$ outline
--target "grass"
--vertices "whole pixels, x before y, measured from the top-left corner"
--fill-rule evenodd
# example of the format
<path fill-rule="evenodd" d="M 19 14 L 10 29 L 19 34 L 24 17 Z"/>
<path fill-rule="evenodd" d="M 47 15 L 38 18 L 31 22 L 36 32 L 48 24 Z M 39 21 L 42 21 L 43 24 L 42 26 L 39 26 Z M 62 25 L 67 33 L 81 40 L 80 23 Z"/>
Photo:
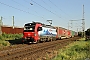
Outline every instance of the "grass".
<path fill-rule="evenodd" d="M 15 43 L 21 40 L 17 40 L 22 38 L 22 34 L 8 34 L 2 33 L 4 34 L 0 35 L 0 48 L 4 47 L 5 46 L 9 46 L 13 44 L 11 43 Z"/>
<path fill-rule="evenodd" d="M 85 41 L 85 38 L 80 38 L 82 39 L 78 39 L 81 40 Z"/>
<path fill-rule="evenodd" d="M 11 44 L 9 42 L 5 41 L 0 41 L 0 46 L 9 46 Z"/>
<path fill-rule="evenodd" d="M 70 44 L 63 49 L 61 49 L 60 48 L 59 53 L 53 60 L 81 60 L 90 59 L 90 53 L 89 55 L 90 51 L 90 40 L 86 41 L 81 39 L 83 39 L 84 38 L 80 39 L 80 41 L 77 41 L 71 44 Z"/>

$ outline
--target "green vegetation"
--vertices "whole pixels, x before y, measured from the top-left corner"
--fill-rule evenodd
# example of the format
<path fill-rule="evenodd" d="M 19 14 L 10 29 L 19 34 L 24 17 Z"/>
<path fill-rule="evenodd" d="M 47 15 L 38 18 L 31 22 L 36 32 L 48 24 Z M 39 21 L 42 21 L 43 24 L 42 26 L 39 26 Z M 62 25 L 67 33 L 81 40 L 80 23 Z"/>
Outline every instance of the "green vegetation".
<path fill-rule="evenodd" d="M 0 37 L 0 40 L 7 40 L 18 39 L 22 37 L 22 34 L 7 34 L 3 33 Z"/>
<path fill-rule="evenodd" d="M 80 38 L 82 39 L 77 39 L 80 41 L 85 41 L 85 38 Z"/>
<path fill-rule="evenodd" d="M 85 30 L 86 35 L 90 36 L 90 28 L 88 29 L 87 30 L 86 32 Z"/>
<path fill-rule="evenodd" d="M 0 35 L 0 48 L 4 46 L 10 46 L 12 44 L 11 41 L 15 43 L 16 41 L 14 41 L 22 38 L 22 34 L 8 34 L 2 33 L 4 34 Z M 17 41 L 17 42 L 18 42 L 19 41 Z"/>
<path fill-rule="evenodd" d="M 86 36 L 90 36 L 90 28 L 89 28 L 85 31 L 85 34 Z M 83 37 L 83 34 L 84 32 L 78 32 L 78 36 Z"/>
<path fill-rule="evenodd" d="M 90 40 L 86 41 L 82 40 L 78 41 L 77 41 L 69 45 L 62 49 L 60 49 L 58 55 L 52 60 L 83 60 L 90 59 Z"/>

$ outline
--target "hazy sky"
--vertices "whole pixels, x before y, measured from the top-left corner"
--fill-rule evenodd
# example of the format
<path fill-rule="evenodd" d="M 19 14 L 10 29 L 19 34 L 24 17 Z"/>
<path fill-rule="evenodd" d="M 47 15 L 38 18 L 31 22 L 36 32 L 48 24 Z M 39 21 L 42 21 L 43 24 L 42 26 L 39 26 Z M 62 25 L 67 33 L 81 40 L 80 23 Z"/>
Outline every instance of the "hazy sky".
<path fill-rule="evenodd" d="M 6 25 L 10 25 L 11 27 L 12 23 L 12 16 L 16 17 L 15 18 L 15 26 L 19 26 L 23 27 L 25 23 L 34 21 L 41 22 L 47 24 L 48 24 L 47 20 L 52 20 L 53 26 L 60 26 L 66 28 L 68 28 L 68 22 L 69 24 L 69 26 L 70 26 L 74 27 L 72 29 L 76 30 L 78 27 L 78 30 L 81 30 L 82 22 L 82 20 L 81 20 L 83 17 L 83 6 L 84 4 L 84 9 L 85 15 L 84 13 L 85 21 L 85 29 L 90 28 L 90 0 L 0 0 L 0 16 L 4 17 L 3 18 L 2 21 L 3 19 L 3 24 Z M 79 20 L 77 21 L 73 21 L 72 25 L 71 25 L 71 21 L 69 20 Z M 70 30 L 71 28 L 69 27 L 69 28 Z"/>

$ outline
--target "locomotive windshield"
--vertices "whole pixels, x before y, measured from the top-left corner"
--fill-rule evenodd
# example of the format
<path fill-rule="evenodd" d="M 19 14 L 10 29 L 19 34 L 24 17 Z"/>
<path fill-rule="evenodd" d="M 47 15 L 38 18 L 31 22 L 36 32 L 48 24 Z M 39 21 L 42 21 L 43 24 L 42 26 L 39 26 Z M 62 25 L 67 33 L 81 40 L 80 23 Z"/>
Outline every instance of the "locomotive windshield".
<path fill-rule="evenodd" d="M 30 24 L 25 24 L 24 28 L 24 32 L 34 32 L 35 26 L 36 25 L 32 24 L 28 23 Z"/>

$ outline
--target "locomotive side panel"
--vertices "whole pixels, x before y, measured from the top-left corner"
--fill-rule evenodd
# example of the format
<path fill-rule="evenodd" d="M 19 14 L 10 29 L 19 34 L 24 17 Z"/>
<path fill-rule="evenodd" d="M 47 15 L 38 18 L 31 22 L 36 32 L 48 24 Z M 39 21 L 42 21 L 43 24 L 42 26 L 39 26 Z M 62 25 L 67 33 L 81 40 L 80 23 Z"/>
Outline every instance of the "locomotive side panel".
<path fill-rule="evenodd" d="M 47 27 L 42 27 L 42 31 L 40 31 L 38 32 L 40 39 L 40 41 L 49 41 L 56 40 L 56 37 L 57 33 L 55 28 Z"/>
<path fill-rule="evenodd" d="M 42 31 L 40 31 L 38 32 L 39 36 L 55 36 L 55 38 L 57 34 L 56 29 L 44 27 L 42 27 Z"/>

